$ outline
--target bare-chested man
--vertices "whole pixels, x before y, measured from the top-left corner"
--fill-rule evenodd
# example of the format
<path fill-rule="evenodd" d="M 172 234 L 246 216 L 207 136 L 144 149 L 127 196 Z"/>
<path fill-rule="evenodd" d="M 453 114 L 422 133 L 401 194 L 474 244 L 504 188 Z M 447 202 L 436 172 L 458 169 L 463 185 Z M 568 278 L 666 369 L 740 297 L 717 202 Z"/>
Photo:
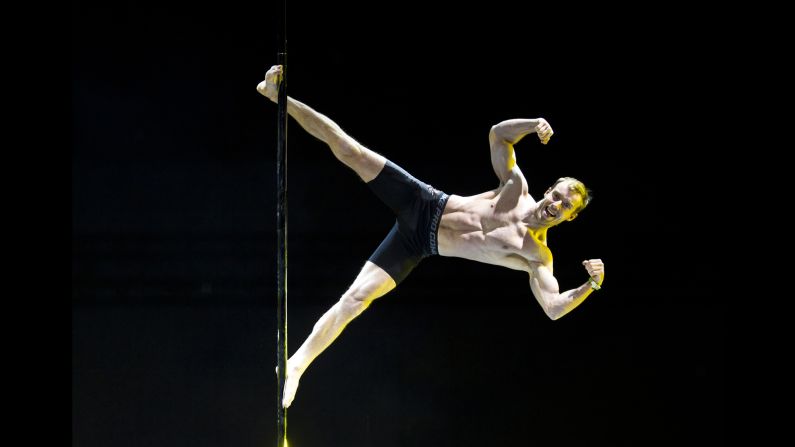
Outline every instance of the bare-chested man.
<path fill-rule="evenodd" d="M 348 290 L 318 321 L 307 339 L 288 360 L 282 405 L 287 408 L 292 402 L 301 376 L 312 361 L 338 337 L 345 327 L 375 300 L 393 290 L 423 258 L 433 255 L 459 257 L 528 272 L 531 291 L 546 314 L 553 320 L 567 314 L 601 286 L 604 276 L 604 265 L 600 259 L 584 260 L 583 264 L 589 276 L 587 281 L 578 287 L 561 292 L 553 273 L 552 256 L 546 241 L 548 229 L 562 222 L 574 219 L 590 200 L 590 193 L 580 181 L 569 177 L 561 178 L 545 192 L 539 202 L 529 195 L 527 182 L 517 164 L 513 146 L 527 134 L 536 133 L 542 144 L 546 144 L 554 133 L 544 118 L 506 120 L 492 127 L 489 136 L 492 166 L 500 181 L 498 188 L 473 196 L 448 195 L 416 179 L 381 155 L 366 148 L 349 136 L 332 120 L 293 98 L 288 98 L 288 113 L 308 132 L 328 145 L 337 158 L 356 173 L 368 186 L 397 216 L 395 225 L 364 266 Z M 277 65 L 270 68 L 256 90 L 274 102 L 278 102 L 278 88 L 282 67 Z"/>

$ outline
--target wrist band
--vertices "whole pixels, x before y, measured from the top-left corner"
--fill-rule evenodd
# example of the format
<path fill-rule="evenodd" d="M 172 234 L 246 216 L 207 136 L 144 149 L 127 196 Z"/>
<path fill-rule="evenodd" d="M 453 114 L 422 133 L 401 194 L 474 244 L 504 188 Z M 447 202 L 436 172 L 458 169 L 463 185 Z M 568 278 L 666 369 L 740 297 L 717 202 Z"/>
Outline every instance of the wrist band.
<path fill-rule="evenodd" d="M 589 278 L 590 285 L 593 290 L 600 290 L 601 288 L 601 287 L 592 277 Z"/>

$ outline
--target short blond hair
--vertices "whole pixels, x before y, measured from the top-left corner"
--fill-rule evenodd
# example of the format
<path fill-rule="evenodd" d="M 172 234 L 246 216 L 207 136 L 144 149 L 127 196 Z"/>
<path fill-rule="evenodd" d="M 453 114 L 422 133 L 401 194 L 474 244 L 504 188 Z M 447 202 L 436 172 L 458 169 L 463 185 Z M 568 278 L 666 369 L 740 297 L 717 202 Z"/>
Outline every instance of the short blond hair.
<path fill-rule="evenodd" d="M 590 202 L 592 198 L 592 191 L 584 185 L 584 183 L 575 178 L 571 177 L 561 177 L 552 185 L 552 189 L 560 183 L 567 181 L 571 182 L 571 185 L 569 185 L 569 190 L 575 192 L 581 196 L 582 200 L 580 205 L 574 212 L 575 216 L 586 207 Z"/>

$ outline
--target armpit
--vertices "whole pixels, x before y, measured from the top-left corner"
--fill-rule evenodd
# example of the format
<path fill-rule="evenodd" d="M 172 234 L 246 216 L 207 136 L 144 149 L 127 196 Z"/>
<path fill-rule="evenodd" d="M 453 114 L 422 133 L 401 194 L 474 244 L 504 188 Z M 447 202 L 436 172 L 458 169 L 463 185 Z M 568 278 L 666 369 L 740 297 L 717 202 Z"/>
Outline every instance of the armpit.
<path fill-rule="evenodd" d="M 503 265 L 507 267 L 515 270 L 526 271 L 530 271 L 531 267 L 530 263 L 527 259 L 520 255 L 514 253 L 510 253 L 505 256 Z"/>
<path fill-rule="evenodd" d="M 550 253 L 548 262 L 544 261 L 545 262 L 537 261 L 527 261 L 528 270 L 531 276 L 540 268 L 545 268 L 551 275 L 553 272 L 553 265 L 551 261 L 551 255 Z"/>

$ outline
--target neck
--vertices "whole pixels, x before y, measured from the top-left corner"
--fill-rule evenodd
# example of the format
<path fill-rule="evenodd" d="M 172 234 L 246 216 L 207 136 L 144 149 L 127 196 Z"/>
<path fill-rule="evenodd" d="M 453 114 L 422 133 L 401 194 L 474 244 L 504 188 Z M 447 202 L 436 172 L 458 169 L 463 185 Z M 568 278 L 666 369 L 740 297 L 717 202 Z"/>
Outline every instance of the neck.
<path fill-rule="evenodd" d="M 527 211 L 522 220 L 527 226 L 527 231 L 535 235 L 540 235 L 546 238 L 546 233 L 550 226 L 546 221 L 545 223 L 538 214 L 541 210 L 538 204 Z"/>
<path fill-rule="evenodd" d="M 547 231 L 548 227 L 533 228 L 529 224 L 527 227 L 527 233 L 530 235 L 540 243 L 546 246 L 547 242 Z"/>

